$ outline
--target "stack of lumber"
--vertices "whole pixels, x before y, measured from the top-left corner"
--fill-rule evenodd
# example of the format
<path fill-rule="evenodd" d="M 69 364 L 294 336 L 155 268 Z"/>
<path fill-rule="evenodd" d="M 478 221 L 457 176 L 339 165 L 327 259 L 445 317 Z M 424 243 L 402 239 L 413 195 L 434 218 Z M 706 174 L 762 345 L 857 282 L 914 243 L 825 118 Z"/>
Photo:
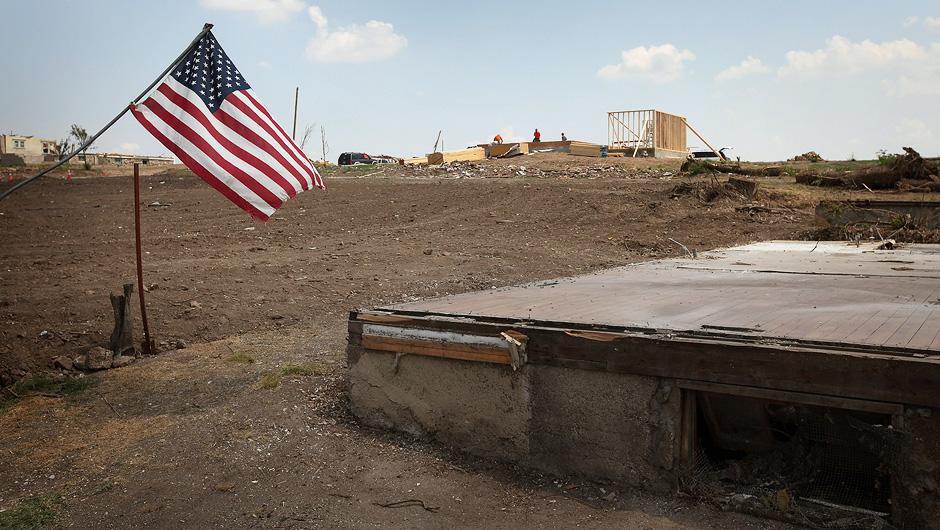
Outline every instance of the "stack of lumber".
<path fill-rule="evenodd" d="M 584 142 L 572 141 L 569 150 L 569 155 L 580 156 L 602 157 L 601 146 L 597 144 L 593 144 Z"/>
<path fill-rule="evenodd" d="M 474 147 L 466 149 L 453 151 L 439 152 L 432 153 L 427 155 L 427 164 L 436 165 L 450 162 L 463 161 L 471 161 L 482 160 L 486 158 L 486 153 L 484 148 L 480 147 Z"/>
<path fill-rule="evenodd" d="M 487 157 L 501 157 L 511 150 L 512 148 L 517 146 L 520 154 L 527 154 L 529 151 L 529 143 L 525 142 L 520 142 L 516 143 L 492 144 L 487 147 Z"/>
<path fill-rule="evenodd" d="M 428 164 L 428 156 L 417 157 L 405 158 L 401 160 L 401 164 L 406 165 L 413 165 Z"/>

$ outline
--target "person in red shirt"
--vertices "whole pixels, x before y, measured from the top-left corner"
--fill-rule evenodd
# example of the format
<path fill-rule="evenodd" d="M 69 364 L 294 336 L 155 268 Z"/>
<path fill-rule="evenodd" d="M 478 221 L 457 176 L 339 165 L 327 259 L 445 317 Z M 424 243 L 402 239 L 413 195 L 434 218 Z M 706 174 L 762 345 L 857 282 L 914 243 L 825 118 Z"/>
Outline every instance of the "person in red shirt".
<path fill-rule="evenodd" d="M 533 135 L 533 142 L 540 142 L 541 136 L 541 135 L 540 131 L 536 128 Z"/>
<path fill-rule="evenodd" d="M 501 135 L 499 134 L 498 134 L 494 137 L 493 142 L 493 143 L 500 144 L 504 143 L 503 142 L 503 139 Z"/>

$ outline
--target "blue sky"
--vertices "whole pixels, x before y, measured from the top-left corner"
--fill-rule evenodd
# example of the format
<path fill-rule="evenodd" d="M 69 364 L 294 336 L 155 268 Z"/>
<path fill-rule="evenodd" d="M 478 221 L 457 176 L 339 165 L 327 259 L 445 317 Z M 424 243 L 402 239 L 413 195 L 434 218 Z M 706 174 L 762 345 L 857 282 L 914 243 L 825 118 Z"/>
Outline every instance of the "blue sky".
<path fill-rule="evenodd" d="M 926 1 L 672 2 L 672 12 L 650 2 L 439 2 L 256 0 L 117 1 L 113 0 L 3 0 L 3 81 L 0 86 L 0 131 L 62 138 L 73 121 L 95 131 L 142 90 L 209 20 L 215 24 L 214 34 L 263 102 L 287 129 L 291 124 L 294 86 L 300 86 L 299 130 L 308 124 L 326 127 L 331 161 L 347 149 L 407 156 L 428 153 L 440 128 L 447 149 L 488 141 L 498 131 L 508 138 L 527 139 L 535 126 L 550 140 L 564 131 L 569 138 L 606 143 L 606 111 L 649 107 L 683 115 L 716 146 L 734 146 L 734 154 L 750 160 L 779 160 L 814 148 L 826 158 L 872 158 L 878 149 L 897 150 L 910 144 L 926 155 L 940 155 L 940 4 Z M 166 152 L 129 115 L 98 141 L 98 150 L 160 154 Z M 319 157 L 319 141 L 307 144 L 308 155 Z"/>

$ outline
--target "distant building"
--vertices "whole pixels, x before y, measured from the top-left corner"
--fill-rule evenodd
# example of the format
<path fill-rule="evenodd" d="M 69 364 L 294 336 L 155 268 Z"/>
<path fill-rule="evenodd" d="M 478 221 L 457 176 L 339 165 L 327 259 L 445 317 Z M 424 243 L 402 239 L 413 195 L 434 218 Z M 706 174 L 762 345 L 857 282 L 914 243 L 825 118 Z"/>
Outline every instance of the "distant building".
<path fill-rule="evenodd" d="M 56 140 L 23 135 L 9 134 L 0 134 L 0 152 L 5 163 L 15 163 L 17 156 L 25 164 L 40 164 L 44 162 L 57 160 L 58 156 L 58 148 Z"/>
<path fill-rule="evenodd" d="M 137 163 L 144 165 L 171 165 L 175 163 L 174 158 L 169 156 L 158 156 L 136 155 L 113 153 L 101 153 L 93 155 L 97 157 L 97 164 L 124 165 L 130 165 Z"/>
<path fill-rule="evenodd" d="M 91 152 L 86 154 L 78 154 L 68 162 L 74 165 L 84 164 L 87 161 L 90 166 L 111 165 L 130 165 L 137 163 L 144 165 L 153 165 L 158 166 L 175 164 L 175 160 L 171 157 L 167 156 L 159 156 L 137 155 L 113 153 L 95 153 Z"/>
<path fill-rule="evenodd" d="M 58 145 L 56 140 L 13 134 L 0 134 L 0 164 L 7 165 L 38 164 L 53 162 L 59 159 Z M 87 161 L 90 166 L 103 165 L 130 165 L 137 163 L 144 165 L 171 165 L 175 163 L 175 158 L 168 156 L 155 156 L 112 153 L 102 153 L 88 152 L 74 156 L 68 163 L 72 164 L 83 164 Z"/>

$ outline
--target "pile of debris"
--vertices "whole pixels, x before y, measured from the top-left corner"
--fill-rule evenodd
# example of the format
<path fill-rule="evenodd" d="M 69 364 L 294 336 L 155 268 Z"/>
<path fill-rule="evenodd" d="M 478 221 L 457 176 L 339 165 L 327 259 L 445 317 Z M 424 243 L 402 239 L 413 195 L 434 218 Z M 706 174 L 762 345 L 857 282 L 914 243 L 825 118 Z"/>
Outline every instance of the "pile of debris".
<path fill-rule="evenodd" d="M 817 152 L 813 151 L 808 151 L 808 152 L 792 157 L 789 161 L 797 162 L 801 161 L 816 162 L 825 161 Z"/>
<path fill-rule="evenodd" d="M 677 198 L 683 196 L 694 196 L 703 202 L 710 203 L 722 199 L 742 200 L 753 201 L 757 196 L 759 187 L 757 182 L 752 180 L 733 177 L 724 183 L 715 178 L 705 181 L 685 181 L 675 185 L 671 191 L 671 198 Z"/>
<path fill-rule="evenodd" d="M 840 175 L 824 175 L 813 173 L 805 173 L 796 176 L 796 183 L 827 187 L 839 187 L 857 189 L 898 189 L 919 192 L 940 192 L 940 170 L 936 164 L 926 161 L 914 148 L 904 147 L 904 154 L 883 156 L 879 158 L 879 165 L 863 169 L 846 172 Z"/>

